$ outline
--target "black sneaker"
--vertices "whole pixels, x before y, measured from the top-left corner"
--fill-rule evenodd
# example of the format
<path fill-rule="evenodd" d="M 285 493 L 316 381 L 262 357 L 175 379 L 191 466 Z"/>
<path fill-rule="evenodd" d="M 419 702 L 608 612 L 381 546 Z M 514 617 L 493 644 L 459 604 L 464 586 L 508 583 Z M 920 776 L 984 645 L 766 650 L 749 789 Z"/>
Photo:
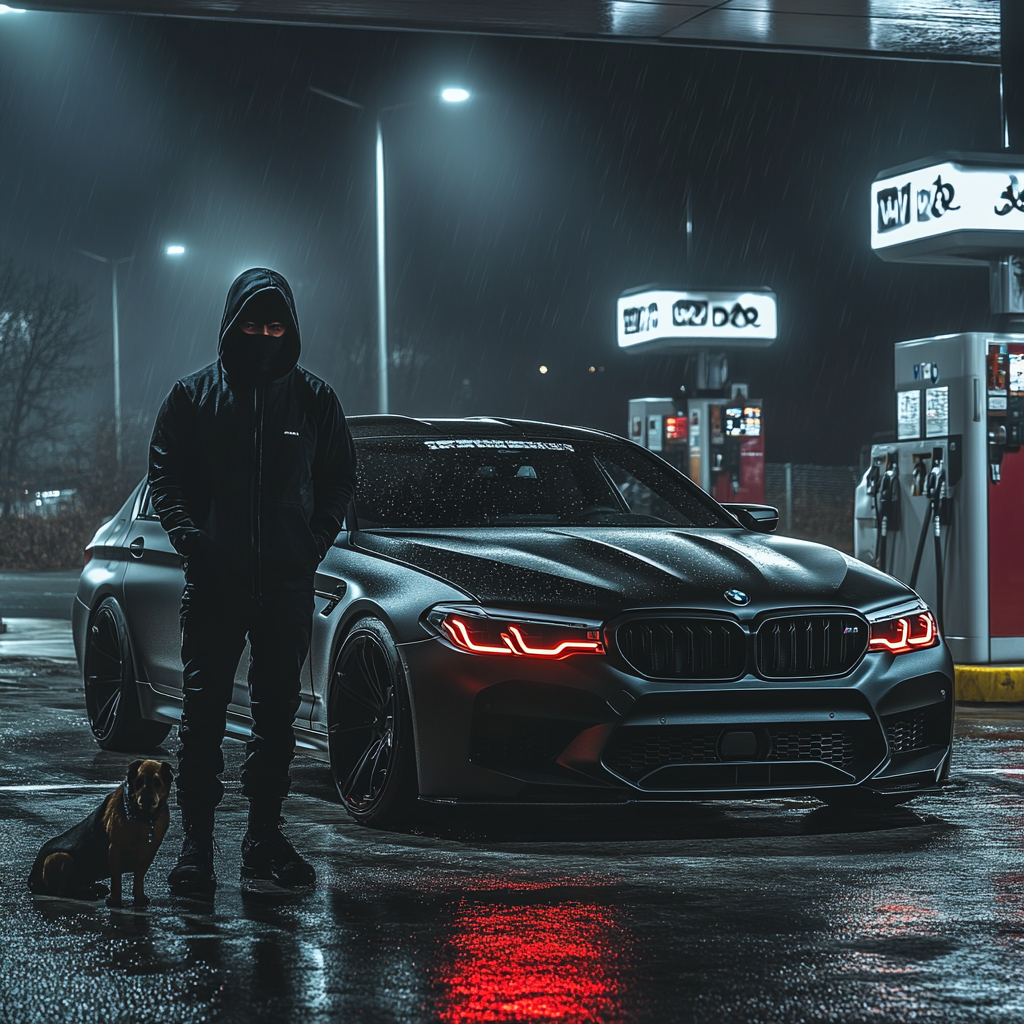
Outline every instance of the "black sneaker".
<path fill-rule="evenodd" d="M 275 827 L 256 841 L 248 830 L 243 838 L 241 857 L 241 877 L 245 880 L 256 880 L 271 883 L 275 886 L 290 890 L 310 889 L 316 881 L 315 869 L 295 849 L 279 829 Z"/>
<path fill-rule="evenodd" d="M 213 860 L 213 841 L 211 836 L 186 833 L 177 863 L 168 876 L 168 882 L 171 892 L 176 895 L 195 896 L 212 896 L 216 888 L 216 879 Z"/>

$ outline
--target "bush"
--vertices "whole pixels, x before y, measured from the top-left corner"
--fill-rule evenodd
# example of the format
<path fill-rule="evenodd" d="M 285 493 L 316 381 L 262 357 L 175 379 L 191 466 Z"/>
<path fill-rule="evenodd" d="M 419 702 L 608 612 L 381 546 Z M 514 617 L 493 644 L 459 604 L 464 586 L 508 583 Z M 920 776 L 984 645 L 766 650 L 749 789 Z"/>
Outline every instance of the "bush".
<path fill-rule="evenodd" d="M 84 550 L 89 540 L 107 517 L 80 510 L 69 510 L 54 515 L 0 516 L 0 570 L 15 571 L 70 571 L 80 569 L 84 563 Z"/>

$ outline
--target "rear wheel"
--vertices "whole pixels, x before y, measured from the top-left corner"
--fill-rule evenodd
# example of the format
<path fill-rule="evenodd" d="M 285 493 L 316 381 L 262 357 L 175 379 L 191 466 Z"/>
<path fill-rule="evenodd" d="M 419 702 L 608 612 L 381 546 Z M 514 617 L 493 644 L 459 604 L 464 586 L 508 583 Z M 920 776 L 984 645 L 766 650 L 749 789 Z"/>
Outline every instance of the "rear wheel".
<path fill-rule="evenodd" d="M 417 795 L 412 723 L 405 672 L 393 640 L 384 623 L 372 617 L 357 622 L 341 645 L 331 677 L 328 701 L 328 735 L 331 769 L 339 795 L 348 813 L 359 822 L 376 827 L 396 826 L 410 815 Z"/>
<path fill-rule="evenodd" d="M 168 734 L 171 725 L 142 718 L 139 706 L 134 666 L 125 618 L 121 607 L 113 597 L 106 597 L 96 608 L 86 638 L 84 661 L 84 679 L 87 716 L 95 738 L 102 749 L 118 751 L 147 751 L 157 746 Z"/>

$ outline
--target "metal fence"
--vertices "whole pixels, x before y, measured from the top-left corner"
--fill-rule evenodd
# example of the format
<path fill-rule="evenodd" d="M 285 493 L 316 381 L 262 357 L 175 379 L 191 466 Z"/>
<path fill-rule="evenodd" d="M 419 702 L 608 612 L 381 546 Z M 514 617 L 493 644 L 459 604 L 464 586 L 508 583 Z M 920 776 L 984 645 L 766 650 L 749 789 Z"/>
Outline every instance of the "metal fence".
<path fill-rule="evenodd" d="M 786 463 L 768 463 L 765 468 L 765 502 L 778 508 L 780 513 L 779 534 L 820 542 L 853 554 L 853 522 L 854 493 L 862 472 L 855 466 L 826 466 Z"/>

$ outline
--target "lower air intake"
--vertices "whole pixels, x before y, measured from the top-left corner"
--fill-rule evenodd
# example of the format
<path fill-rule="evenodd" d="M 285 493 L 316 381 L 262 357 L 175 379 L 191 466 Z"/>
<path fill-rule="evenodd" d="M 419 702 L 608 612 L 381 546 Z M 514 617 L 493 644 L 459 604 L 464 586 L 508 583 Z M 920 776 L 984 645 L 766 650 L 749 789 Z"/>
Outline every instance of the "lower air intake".
<path fill-rule="evenodd" d="M 736 730 L 752 730 L 759 739 L 757 753 L 752 756 L 749 763 L 825 764 L 857 775 L 857 764 L 869 757 L 878 745 L 872 740 L 878 729 L 865 721 L 827 728 L 804 724 L 761 726 L 652 726 L 619 728 L 603 754 L 603 763 L 616 774 L 636 783 L 655 770 L 672 765 L 709 765 L 735 762 L 723 748 L 723 736 Z"/>
<path fill-rule="evenodd" d="M 899 716 L 888 716 L 883 720 L 889 744 L 890 753 L 901 753 L 928 746 L 926 735 L 926 714 L 924 709 L 918 709 Z"/>

